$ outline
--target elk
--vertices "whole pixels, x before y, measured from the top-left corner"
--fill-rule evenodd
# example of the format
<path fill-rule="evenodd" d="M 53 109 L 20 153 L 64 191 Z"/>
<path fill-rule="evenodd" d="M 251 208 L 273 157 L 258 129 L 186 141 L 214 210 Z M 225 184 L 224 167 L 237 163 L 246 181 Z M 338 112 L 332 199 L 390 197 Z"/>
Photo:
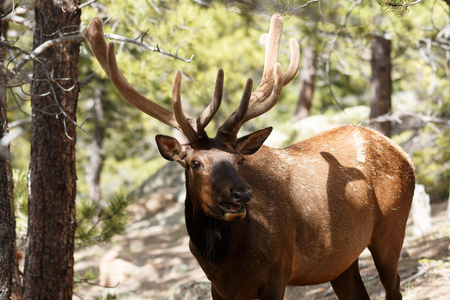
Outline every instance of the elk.
<path fill-rule="evenodd" d="M 167 109 L 144 97 L 127 82 L 117 65 L 113 43 L 106 44 L 101 19 L 95 17 L 82 32 L 97 59 L 121 95 L 131 104 L 152 117 L 182 132 L 188 141 L 185 145 L 170 136 L 156 135 L 156 143 L 161 154 L 166 160 L 178 162 L 185 170 L 186 182 L 185 221 L 190 240 L 190 249 L 210 281 L 213 299 L 283 299 L 286 286 L 313 285 L 329 281 L 339 299 L 370 299 L 360 275 L 358 264 L 359 255 L 367 247 L 371 252 L 388 300 L 401 299 L 398 265 L 415 184 L 415 177 L 412 162 L 401 148 L 388 138 L 373 130 L 359 126 L 344 126 L 329 130 L 287 147 L 277 149 L 262 145 L 273 129 L 266 128 L 238 138 L 238 132 L 244 123 L 269 111 L 278 100 L 283 86 L 292 80 L 299 68 L 299 49 L 295 39 L 290 40 L 291 60 L 285 74 L 277 60 L 282 30 L 282 16 L 274 14 L 268 34 L 265 39 L 266 52 L 262 82 L 253 92 L 251 78 L 245 85 L 240 105 L 218 129 L 215 138 L 208 138 L 205 128 L 219 108 L 223 90 L 224 72 L 219 70 L 211 103 L 196 120 L 186 117 L 183 112 L 180 95 L 182 72 L 176 71 L 172 91 L 173 110 Z"/>

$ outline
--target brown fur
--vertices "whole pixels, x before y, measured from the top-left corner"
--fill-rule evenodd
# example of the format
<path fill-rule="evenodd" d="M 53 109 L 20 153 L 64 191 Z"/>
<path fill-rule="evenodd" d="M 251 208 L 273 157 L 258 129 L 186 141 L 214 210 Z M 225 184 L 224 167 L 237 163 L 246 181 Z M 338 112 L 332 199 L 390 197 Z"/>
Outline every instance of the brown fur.
<path fill-rule="evenodd" d="M 246 184 L 251 187 L 253 199 L 245 205 L 248 214 L 240 221 L 220 221 L 221 217 L 208 210 L 209 224 L 201 226 L 211 228 L 202 238 L 209 240 L 210 251 L 224 252 L 215 259 L 200 252 L 195 242 L 191 241 L 191 250 L 208 277 L 212 281 L 213 299 L 282 299 L 286 285 L 310 285 L 331 281 L 339 299 L 364 299 L 368 297 L 360 278 L 357 264 L 358 256 L 367 247 L 371 251 L 387 294 L 386 299 L 401 299 L 397 268 L 415 183 L 412 163 L 405 153 L 393 142 L 381 134 L 367 128 L 355 126 L 346 126 L 330 130 L 285 148 L 275 149 L 263 146 L 254 154 L 245 156 L 245 162 L 240 165 L 233 161 L 239 154 L 221 150 L 222 159 L 230 161 Z M 193 191 L 197 177 L 188 169 L 186 221 L 191 237 L 195 240 L 199 227 L 189 228 L 193 225 L 192 218 L 200 218 L 204 213 L 199 208 L 207 201 L 210 208 L 218 199 L 202 198 L 213 183 L 205 184 Z M 189 161 L 191 155 L 208 156 L 209 165 L 218 156 L 217 149 L 191 149 L 186 154 L 185 161 Z M 190 204 L 196 206 L 190 211 Z"/>

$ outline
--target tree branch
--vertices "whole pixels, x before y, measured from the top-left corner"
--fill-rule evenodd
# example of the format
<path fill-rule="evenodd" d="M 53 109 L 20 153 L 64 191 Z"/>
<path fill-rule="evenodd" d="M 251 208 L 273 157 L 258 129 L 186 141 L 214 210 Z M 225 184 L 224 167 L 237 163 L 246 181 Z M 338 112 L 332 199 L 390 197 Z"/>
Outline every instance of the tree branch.
<path fill-rule="evenodd" d="M 434 123 L 446 127 L 450 127 L 450 120 L 433 116 L 420 114 L 415 112 L 409 111 L 405 111 L 392 114 L 387 114 L 374 118 L 364 121 L 370 124 L 375 123 L 380 123 L 388 121 L 393 121 L 399 123 L 397 124 L 402 124 L 405 119 L 415 119 L 427 124 Z"/>
<path fill-rule="evenodd" d="M 36 48 L 30 53 L 26 55 L 23 59 L 16 64 L 12 70 L 15 73 L 19 71 L 23 66 L 31 60 L 37 59 L 44 51 L 53 46 L 57 44 L 71 42 L 80 42 L 84 40 L 83 36 L 80 34 L 65 36 L 46 41 Z M 194 55 L 191 56 L 190 59 L 183 58 L 175 54 L 162 50 L 159 46 L 153 47 L 143 42 L 138 41 L 134 39 L 129 38 L 115 34 L 105 34 L 105 37 L 110 39 L 128 43 L 134 44 L 143 48 L 154 52 L 158 52 L 164 55 L 183 61 L 188 63 L 192 62 Z"/>
<path fill-rule="evenodd" d="M 79 9 L 81 9 L 92 4 L 96 2 L 98 2 L 98 0 L 90 0 L 86 2 L 79 5 L 78 8 Z"/>
<path fill-rule="evenodd" d="M 24 57 L 21 61 L 17 63 L 13 69 L 13 72 L 17 72 L 19 70 L 27 63 L 31 60 L 37 59 L 37 57 L 49 48 L 57 44 L 69 42 L 80 42 L 84 40 L 84 39 L 81 34 L 65 36 L 50 40 L 46 41 L 36 48 L 30 53 Z"/>
<path fill-rule="evenodd" d="M 194 55 L 193 55 L 188 59 L 183 58 L 175 54 L 166 51 L 161 49 L 158 44 L 156 47 L 154 47 L 149 45 L 143 42 L 133 39 L 114 34 L 111 34 L 105 33 L 104 36 L 109 39 L 116 40 L 129 43 L 134 44 L 143 48 L 154 52 L 158 52 L 164 55 L 183 61 L 188 63 L 192 62 Z"/>
<path fill-rule="evenodd" d="M 17 24 L 21 24 L 27 28 L 31 30 L 34 30 L 35 26 L 31 21 L 23 17 L 19 16 L 15 14 L 11 14 L 1 19 L 4 21 L 9 21 L 13 22 Z"/>

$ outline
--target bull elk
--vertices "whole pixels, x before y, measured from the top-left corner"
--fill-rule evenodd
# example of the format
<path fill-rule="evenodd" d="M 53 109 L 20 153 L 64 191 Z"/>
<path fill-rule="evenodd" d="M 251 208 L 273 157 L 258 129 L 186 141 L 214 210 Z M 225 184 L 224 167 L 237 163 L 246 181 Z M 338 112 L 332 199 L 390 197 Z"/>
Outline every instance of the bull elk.
<path fill-rule="evenodd" d="M 237 138 L 238 132 L 244 123 L 266 112 L 275 105 L 283 87 L 296 75 L 299 65 L 299 53 L 297 41 L 290 39 L 291 61 L 284 75 L 277 59 L 282 30 L 282 17 L 274 14 L 266 41 L 266 53 L 262 83 L 252 93 L 252 79 L 247 80 L 239 106 L 218 130 L 215 138 L 208 138 L 205 129 L 220 106 L 224 79 L 223 71 L 219 69 L 212 101 L 196 120 L 184 116 L 180 99 L 181 71 L 176 71 L 172 93 L 173 111 L 165 108 L 142 96 L 127 82 L 117 65 L 113 43 L 106 45 L 101 18 L 94 18 L 82 33 L 97 59 L 121 95 L 131 104 L 147 114 L 180 131 L 188 138 L 188 144 L 182 144 L 172 137 L 157 135 L 156 140 L 161 155 L 168 160 L 178 162 L 185 170 L 187 193 L 185 203 L 185 219 L 190 241 L 190 249 L 212 284 L 213 299 L 283 299 L 286 286 L 313 285 L 330 281 L 339 299 L 369 299 L 359 272 L 358 257 L 366 247 L 370 250 L 388 299 L 401 299 L 398 264 L 415 183 L 414 169 L 410 160 L 401 148 L 382 134 L 361 126 L 345 126 L 329 130 L 285 148 L 275 149 L 262 145 L 271 132 L 271 127 Z"/>

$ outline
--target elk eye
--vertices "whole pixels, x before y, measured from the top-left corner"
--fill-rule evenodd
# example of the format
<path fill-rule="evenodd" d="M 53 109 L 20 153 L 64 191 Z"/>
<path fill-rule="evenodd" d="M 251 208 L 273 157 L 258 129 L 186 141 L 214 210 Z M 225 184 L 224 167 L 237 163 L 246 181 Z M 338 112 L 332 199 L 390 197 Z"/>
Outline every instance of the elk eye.
<path fill-rule="evenodd" d="M 202 167 L 203 166 L 201 162 L 198 160 L 196 159 L 191 161 L 191 165 L 193 169 L 198 169 Z"/>
<path fill-rule="evenodd" d="M 240 157 L 237 163 L 239 164 L 237 165 L 243 165 L 246 160 L 244 157 Z"/>

